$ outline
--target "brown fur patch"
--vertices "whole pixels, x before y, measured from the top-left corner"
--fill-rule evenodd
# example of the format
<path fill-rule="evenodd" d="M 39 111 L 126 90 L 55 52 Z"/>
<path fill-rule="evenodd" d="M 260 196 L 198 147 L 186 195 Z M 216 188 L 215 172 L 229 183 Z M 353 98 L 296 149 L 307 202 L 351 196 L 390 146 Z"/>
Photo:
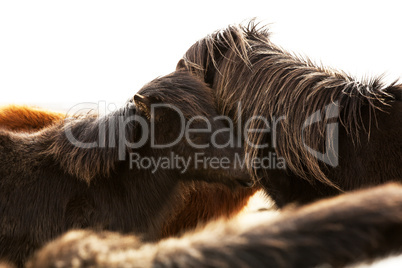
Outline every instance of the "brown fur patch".
<path fill-rule="evenodd" d="M 32 107 L 26 106 L 9 105 L 4 107 L 0 108 L 0 128 L 2 128 L 13 131 L 34 132 L 63 120 L 65 117 L 65 115 L 61 113 L 53 112 Z"/>

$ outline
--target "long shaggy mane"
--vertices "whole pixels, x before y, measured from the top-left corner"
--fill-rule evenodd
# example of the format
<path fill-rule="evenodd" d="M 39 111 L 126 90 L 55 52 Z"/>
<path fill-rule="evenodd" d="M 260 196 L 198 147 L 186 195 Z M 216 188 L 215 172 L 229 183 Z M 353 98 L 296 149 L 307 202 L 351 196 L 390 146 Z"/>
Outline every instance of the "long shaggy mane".
<path fill-rule="evenodd" d="M 242 117 L 244 121 L 255 116 L 263 116 L 272 122 L 282 116 L 287 119 L 280 121 L 275 131 L 276 139 L 273 145 L 277 154 L 285 159 L 287 167 L 298 176 L 310 181 L 314 179 L 339 189 L 335 182 L 328 179 L 325 174 L 325 166 L 305 148 L 304 143 L 321 152 L 325 150 L 324 136 L 335 134 L 326 132 L 326 124 L 332 120 L 324 115 L 340 111 L 337 118 L 354 143 L 358 143 L 361 133 L 370 134 L 371 128 L 376 126 L 376 114 L 378 110 L 383 110 L 396 98 L 402 87 L 393 83 L 385 87 L 381 77 L 359 81 L 344 72 L 317 65 L 307 58 L 299 57 L 282 49 L 270 42 L 268 30 L 252 21 L 246 26 L 232 26 L 216 32 L 197 42 L 188 50 L 178 65 L 177 69 L 186 69 L 202 78 L 215 90 L 216 102 L 219 112 L 236 120 Z M 323 120 L 302 130 L 306 120 L 318 111 Z M 268 137 L 262 132 L 250 135 L 248 139 L 254 144 L 262 144 Z M 246 144 L 246 152 L 249 158 L 261 156 L 261 150 Z M 261 120 L 254 120 L 250 125 L 250 129 L 264 128 Z M 242 110 L 239 115 L 238 103 L 241 103 Z M 370 120 L 364 120 L 366 114 Z"/>

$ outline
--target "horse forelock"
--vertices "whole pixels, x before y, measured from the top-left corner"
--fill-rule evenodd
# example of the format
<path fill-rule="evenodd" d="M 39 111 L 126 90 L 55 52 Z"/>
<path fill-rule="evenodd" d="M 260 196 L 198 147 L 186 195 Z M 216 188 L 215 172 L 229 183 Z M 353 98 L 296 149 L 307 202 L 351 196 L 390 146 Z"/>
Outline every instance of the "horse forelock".
<path fill-rule="evenodd" d="M 279 122 L 279 133 L 275 150 L 278 155 L 284 157 L 288 168 L 297 175 L 310 181 L 315 179 L 339 189 L 337 185 L 325 176 L 326 165 L 321 164 L 317 158 L 305 149 L 305 143 L 321 152 L 325 150 L 325 136 L 336 133 L 326 133 L 327 124 L 332 120 L 325 116 L 327 107 L 340 110 L 337 118 L 352 140 L 358 143 L 360 134 L 366 132 L 369 136 L 371 125 L 376 125 L 376 110 L 383 110 L 392 98 L 391 91 L 395 89 L 395 83 L 385 87 L 381 77 L 358 81 L 344 72 L 314 64 L 311 60 L 290 53 L 276 46 L 270 41 L 268 32 L 265 28 L 259 29 L 253 21 L 248 26 L 232 26 L 214 33 L 199 41 L 188 50 L 184 56 L 181 65 L 203 79 L 211 86 L 215 93 L 219 113 L 231 116 L 234 120 L 238 120 L 238 105 L 241 101 L 243 121 L 256 115 L 266 117 L 270 120 L 284 116 L 287 120 Z M 267 139 L 264 133 L 254 133 L 249 137 L 253 144 L 261 144 Z M 305 128 L 306 120 L 317 111 L 322 120 Z M 257 157 L 261 151 L 246 144 L 245 151 L 251 157 Z M 262 121 L 250 123 L 250 129 L 262 127 Z M 368 107 L 368 114 L 362 114 L 362 107 Z M 367 116 L 370 121 L 367 128 L 363 121 Z"/>

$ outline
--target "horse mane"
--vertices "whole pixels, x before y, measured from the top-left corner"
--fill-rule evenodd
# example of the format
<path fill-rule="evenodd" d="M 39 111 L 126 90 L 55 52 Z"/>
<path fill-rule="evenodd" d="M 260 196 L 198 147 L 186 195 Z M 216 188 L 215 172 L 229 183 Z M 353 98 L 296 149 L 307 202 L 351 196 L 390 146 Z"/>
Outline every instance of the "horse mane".
<path fill-rule="evenodd" d="M 203 79 L 215 90 L 216 102 L 219 112 L 236 120 L 242 117 L 246 120 L 255 116 L 263 116 L 272 122 L 284 115 L 287 121 L 280 121 L 276 136 L 277 140 L 275 150 L 278 155 L 284 157 L 287 167 L 297 175 L 311 182 L 312 178 L 341 190 L 336 183 L 327 178 L 324 170 L 328 167 L 323 165 L 304 147 L 305 143 L 319 152 L 325 151 L 325 135 L 334 135 L 334 133 L 326 133 L 326 126 L 332 119 L 325 116 L 339 112 L 338 120 L 354 143 L 359 143 L 361 132 L 370 135 L 371 127 L 376 124 L 376 110 L 385 111 L 392 101 L 401 97 L 395 95 L 402 87 L 394 82 L 386 87 L 381 77 L 359 81 L 344 72 L 314 64 L 310 59 L 297 56 L 280 48 L 272 43 L 269 38 L 269 33 L 266 27 L 260 27 L 252 20 L 247 26 L 232 26 L 214 33 L 200 40 L 189 49 L 178 64 L 177 69 L 186 69 Z M 324 118 L 321 122 L 314 124 L 305 129 L 303 142 L 303 128 L 307 118 L 317 112 Z M 254 144 L 260 144 L 268 138 L 262 132 L 249 136 L 249 140 Z M 245 149 L 249 158 L 258 157 L 261 151 L 246 144 Z M 263 121 L 250 123 L 250 129 L 263 128 Z M 239 101 L 244 110 L 240 112 L 238 108 Z M 251 170 L 258 179 L 256 171 Z"/>
<path fill-rule="evenodd" d="M 118 158 L 118 153 L 117 146 L 108 147 L 109 135 L 109 128 L 106 126 L 106 134 L 102 137 L 99 136 L 99 125 L 108 126 L 111 116 L 100 117 L 90 116 L 84 118 L 78 118 L 70 122 L 66 122 L 55 134 L 55 138 L 49 147 L 42 153 L 55 158 L 62 168 L 70 174 L 84 180 L 89 184 L 96 176 L 101 176 L 108 177 L 115 168 Z M 99 142 L 106 145 L 102 148 L 98 146 L 91 148 L 80 147 L 66 139 L 66 131 L 72 130 L 77 141 L 86 143 Z M 101 137 L 102 141 L 99 140 Z"/>

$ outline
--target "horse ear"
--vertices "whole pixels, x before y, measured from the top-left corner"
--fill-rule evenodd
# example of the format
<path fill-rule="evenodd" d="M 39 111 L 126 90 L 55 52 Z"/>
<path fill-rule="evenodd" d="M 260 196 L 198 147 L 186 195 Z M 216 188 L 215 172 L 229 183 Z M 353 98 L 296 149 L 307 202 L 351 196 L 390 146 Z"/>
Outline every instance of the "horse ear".
<path fill-rule="evenodd" d="M 141 103 L 143 105 L 150 106 L 151 103 L 150 98 L 139 94 L 135 94 L 134 99 L 135 102 L 139 104 Z"/>
<path fill-rule="evenodd" d="M 182 59 L 177 63 L 176 67 L 176 71 L 181 70 L 188 70 L 187 64 L 186 63 L 184 59 Z"/>
<path fill-rule="evenodd" d="M 150 113 L 150 110 L 152 102 L 150 98 L 139 94 L 136 94 L 134 97 L 134 101 L 137 106 L 138 107 L 144 112 L 148 114 Z"/>

